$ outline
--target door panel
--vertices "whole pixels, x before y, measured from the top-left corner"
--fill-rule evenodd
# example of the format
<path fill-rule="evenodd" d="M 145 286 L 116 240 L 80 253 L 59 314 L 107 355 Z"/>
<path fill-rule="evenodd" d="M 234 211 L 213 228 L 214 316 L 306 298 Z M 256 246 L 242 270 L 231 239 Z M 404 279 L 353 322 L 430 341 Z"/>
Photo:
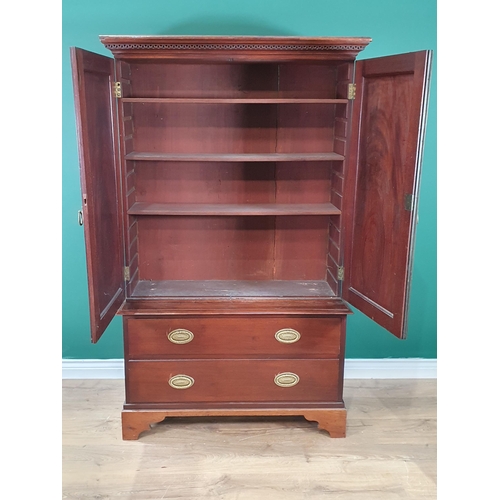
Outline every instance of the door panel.
<path fill-rule="evenodd" d="M 346 237 L 345 260 L 345 277 L 342 294 L 347 301 L 399 338 L 406 337 L 409 292 L 413 254 L 422 150 L 426 116 L 431 53 L 424 51 L 356 62 L 356 98 L 354 102 L 348 169 L 346 180 L 346 200 L 344 214 Z"/>
<path fill-rule="evenodd" d="M 112 84 L 114 77 L 114 64 L 113 59 L 72 47 L 71 52 L 78 140 L 85 240 L 89 291 L 92 342 L 97 342 L 125 299 L 124 286 L 124 262 L 118 163 L 117 159 L 116 132 L 114 127 L 115 99 L 112 95 Z"/>

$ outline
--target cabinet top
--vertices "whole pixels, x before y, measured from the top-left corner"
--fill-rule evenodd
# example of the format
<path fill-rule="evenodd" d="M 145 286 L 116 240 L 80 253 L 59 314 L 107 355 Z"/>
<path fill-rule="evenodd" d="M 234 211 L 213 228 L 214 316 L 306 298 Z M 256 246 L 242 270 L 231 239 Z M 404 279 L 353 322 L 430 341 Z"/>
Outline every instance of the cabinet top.
<path fill-rule="evenodd" d="M 182 59 L 218 61 L 250 61 L 254 60 L 269 61 L 327 60 L 354 60 L 358 54 L 371 42 L 371 38 L 363 37 L 292 37 L 270 36 L 139 36 L 117 35 L 101 35 L 100 39 L 106 48 L 110 50 L 117 59 Z"/>

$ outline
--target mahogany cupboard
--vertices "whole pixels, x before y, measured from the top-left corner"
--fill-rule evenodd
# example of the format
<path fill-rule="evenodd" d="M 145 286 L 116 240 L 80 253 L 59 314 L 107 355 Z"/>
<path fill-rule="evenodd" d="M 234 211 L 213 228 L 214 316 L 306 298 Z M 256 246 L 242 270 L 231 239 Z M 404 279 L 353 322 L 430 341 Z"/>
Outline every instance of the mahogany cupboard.
<path fill-rule="evenodd" d="M 90 303 L 92 342 L 97 342 L 116 313 L 123 316 L 124 326 L 126 398 L 122 415 L 123 439 L 135 439 L 153 423 L 171 416 L 235 416 L 302 415 L 335 437 L 346 436 L 346 412 L 342 397 L 346 320 L 350 303 L 399 338 L 405 336 L 431 53 L 426 51 L 354 62 L 357 55 L 370 42 L 369 38 L 102 36 L 100 41 L 113 53 L 114 59 L 75 48 L 71 49 L 77 120 Z"/>

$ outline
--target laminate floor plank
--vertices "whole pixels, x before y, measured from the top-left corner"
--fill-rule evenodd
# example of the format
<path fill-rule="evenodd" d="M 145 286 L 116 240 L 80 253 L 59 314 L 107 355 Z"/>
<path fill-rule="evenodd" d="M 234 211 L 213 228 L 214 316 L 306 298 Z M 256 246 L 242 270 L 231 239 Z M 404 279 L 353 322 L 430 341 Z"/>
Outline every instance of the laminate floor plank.
<path fill-rule="evenodd" d="M 137 441 L 122 441 L 120 415 L 124 393 L 123 380 L 64 380 L 63 385 L 63 483 L 63 499 L 128 499 L 132 500 L 175 499 L 273 500 L 320 499 L 359 500 L 436 499 L 436 380 L 346 380 L 345 399 L 348 410 L 347 435 L 346 439 L 332 439 L 323 431 L 318 431 L 316 424 L 300 417 L 272 418 L 184 418 L 168 419 L 154 427 Z"/>

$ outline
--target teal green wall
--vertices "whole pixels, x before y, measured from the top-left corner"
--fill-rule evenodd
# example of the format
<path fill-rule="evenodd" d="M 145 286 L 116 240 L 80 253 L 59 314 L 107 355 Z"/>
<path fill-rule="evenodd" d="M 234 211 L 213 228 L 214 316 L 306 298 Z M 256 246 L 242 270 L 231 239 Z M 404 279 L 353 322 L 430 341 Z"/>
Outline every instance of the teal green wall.
<path fill-rule="evenodd" d="M 424 155 L 416 249 L 410 308 L 408 340 L 397 340 L 358 311 L 348 319 L 347 358 L 415 357 L 436 358 L 437 295 L 436 290 L 436 62 L 436 0 L 342 0 L 155 0 L 63 0 L 62 79 L 63 140 L 62 163 L 63 293 L 62 358 L 87 359 L 119 358 L 123 356 L 120 317 L 114 320 L 97 345 L 90 344 L 87 287 L 83 232 L 77 221 L 77 212 L 81 207 L 78 160 L 69 53 L 69 46 L 76 46 L 95 52 L 110 55 L 98 40 L 99 34 L 174 35 L 279 35 L 302 36 L 368 36 L 374 40 L 361 54 L 360 59 L 424 49 L 434 50 L 434 62 L 428 123 Z"/>

